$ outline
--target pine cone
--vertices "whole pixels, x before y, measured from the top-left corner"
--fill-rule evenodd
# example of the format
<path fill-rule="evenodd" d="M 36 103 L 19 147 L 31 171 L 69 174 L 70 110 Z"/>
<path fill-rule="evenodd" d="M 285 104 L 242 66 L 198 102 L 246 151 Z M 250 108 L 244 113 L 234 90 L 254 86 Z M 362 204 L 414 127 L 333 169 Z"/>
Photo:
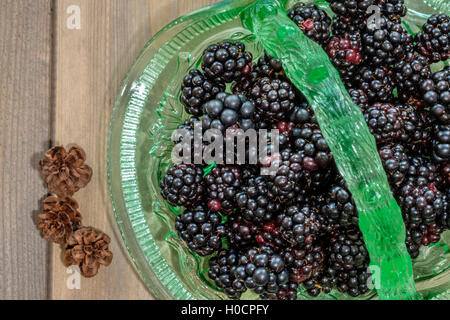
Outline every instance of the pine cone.
<path fill-rule="evenodd" d="M 108 246 L 110 242 L 110 238 L 104 233 L 95 230 L 91 228 L 83 227 L 73 233 L 66 243 L 66 251 L 64 261 L 65 266 L 78 265 L 83 276 L 88 278 L 93 277 L 97 274 L 100 265 L 108 266 L 111 263 L 113 255 Z"/>
<path fill-rule="evenodd" d="M 42 208 L 44 212 L 38 215 L 37 222 L 39 229 L 43 232 L 45 240 L 59 244 L 64 244 L 69 237 L 73 232 L 74 228 L 78 228 L 81 223 L 82 217 L 78 210 L 78 203 L 72 198 L 60 199 L 56 197 L 52 196 L 44 200 Z"/>
<path fill-rule="evenodd" d="M 84 164 L 86 157 L 84 150 L 78 146 L 74 146 L 67 152 L 64 147 L 55 147 L 46 152 L 45 157 L 39 164 L 39 171 L 44 176 L 50 192 L 55 194 L 62 198 L 71 196 L 80 189 L 86 186 L 89 182 L 92 176 L 92 170 L 88 165 Z"/>

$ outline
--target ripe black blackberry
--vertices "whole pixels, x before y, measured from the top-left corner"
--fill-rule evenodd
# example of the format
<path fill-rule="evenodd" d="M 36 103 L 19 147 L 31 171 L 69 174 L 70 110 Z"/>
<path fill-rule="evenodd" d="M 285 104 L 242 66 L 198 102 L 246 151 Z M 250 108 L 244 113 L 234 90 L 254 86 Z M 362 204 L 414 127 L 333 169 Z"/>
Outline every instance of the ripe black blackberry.
<path fill-rule="evenodd" d="M 359 71 L 362 60 L 361 45 L 361 41 L 359 33 L 348 34 L 348 33 L 342 36 L 333 36 L 328 43 L 326 47 L 326 51 L 333 64 L 339 72 L 344 84 L 348 87 L 352 87 L 354 79 Z"/>
<path fill-rule="evenodd" d="M 422 156 L 409 156 L 409 162 L 410 166 L 407 175 L 407 181 L 411 182 L 414 186 L 428 186 L 432 183 L 435 187 L 440 185 L 441 181 L 437 166 L 433 162 L 426 158 Z M 430 188 L 434 189 L 434 187 Z"/>
<path fill-rule="evenodd" d="M 376 0 L 376 2 L 377 6 L 381 9 L 381 13 L 388 17 L 389 19 L 394 21 L 398 21 L 407 14 L 407 9 L 404 3 L 404 0 Z"/>
<path fill-rule="evenodd" d="M 364 30 L 366 22 L 366 17 L 355 17 L 357 16 L 349 17 L 337 15 L 333 17 L 332 28 L 331 26 L 333 36 L 337 36 L 339 37 L 344 36 L 347 34 L 360 34 L 362 30 Z"/>
<path fill-rule="evenodd" d="M 369 101 L 367 95 L 363 90 L 359 89 L 349 89 L 348 92 L 354 103 L 358 105 L 362 111 L 368 108 L 368 105 Z"/>
<path fill-rule="evenodd" d="M 430 66 L 425 56 L 415 55 L 411 53 L 407 55 L 406 59 L 400 61 L 395 64 L 393 70 L 395 82 L 397 85 L 399 98 L 405 102 L 421 98 L 420 93 L 420 84 L 431 77 L 431 71 Z"/>
<path fill-rule="evenodd" d="M 346 185 L 345 180 L 340 177 L 335 184 L 331 185 L 325 193 L 320 205 L 320 212 L 323 218 L 326 219 L 322 224 L 322 229 L 328 231 L 329 231 L 330 226 L 334 229 L 341 227 L 350 227 L 358 225 L 358 212 L 352 196 Z"/>
<path fill-rule="evenodd" d="M 214 281 L 217 287 L 223 290 L 230 299 L 239 299 L 241 296 L 247 289 L 242 281 L 236 279 L 234 273 L 239 261 L 240 252 L 232 249 L 225 250 L 221 250 L 217 255 L 209 260 L 209 268 L 208 275 L 210 279 Z"/>
<path fill-rule="evenodd" d="M 242 217 L 246 220 L 252 222 L 257 225 L 260 225 L 266 222 L 272 221 L 274 219 L 274 215 L 280 211 L 280 204 L 270 199 L 269 194 L 268 184 L 263 176 L 252 175 L 243 182 L 239 191 L 236 195 L 236 204 Z"/>
<path fill-rule="evenodd" d="M 302 246 L 310 243 L 316 239 L 321 229 L 321 225 L 318 216 L 319 214 L 318 209 L 308 204 L 300 204 L 287 207 L 282 213 L 277 216 L 277 223 L 280 227 L 281 236 L 292 246 Z"/>
<path fill-rule="evenodd" d="M 318 8 L 315 4 L 311 3 L 306 4 L 302 2 L 297 2 L 288 12 L 288 16 L 304 33 L 307 36 L 316 42 L 322 45 L 326 43 L 330 36 L 330 28 L 332 20 L 325 11 Z"/>
<path fill-rule="evenodd" d="M 189 73 L 183 80 L 181 89 L 182 91 L 180 99 L 185 108 L 186 112 L 198 117 L 203 115 L 203 104 L 212 99 L 220 92 L 225 92 L 225 84 L 219 80 L 208 80 L 202 72 L 196 69 L 192 69 Z"/>
<path fill-rule="evenodd" d="M 318 295 L 323 293 L 326 294 L 330 293 L 333 288 L 336 284 L 336 278 L 334 278 L 328 270 L 328 268 L 324 268 L 323 270 L 318 270 L 314 272 L 311 277 L 303 282 L 303 285 L 309 295 L 313 297 L 317 297 Z"/>
<path fill-rule="evenodd" d="M 363 50 L 367 58 L 369 63 L 376 66 L 391 65 L 405 58 L 408 53 L 413 51 L 413 37 L 404 29 L 400 23 L 391 21 L 385 17 L 380 18 L 380 26 L 379 30 L 375 25 L 368 24 L 362 34 Z"/>
<path fill-rule="evenodd" d="M 239 215 L 231 215 L 228 222 L 229 229 L 227 238 L 230 245 L 236 247 L 248 246 L 252 245 L 256 243 L 256 236 L 258 229 L 255 224 L 244 219 Z"/>
<path fill-rule="evenodd" d="M 406 231 L 406 239 L 405 241 L 408 253 L 409 253 L 412 259 L 416 259 L 419 256 L 422 236 L 422 232 L 415 230 L 409 229 L 407 226 Z"/>
<path fill-rule="evenodd" d="M 337 272 L 336 277 L 336 285 L 339 291 L 343 293 L 346 293 L 353 297 L 357 297 L 366 293 L 369 291 L 368 285 L 371 277 L 371 273 L 368 269 L 368 262 L 364 266 L 358 269 L 346 270 L 342 270 Z"/>
<path fill-rule="evenodd" d="M 264 298 L 268 294 L 276 294 L 282 286 L 288 284 L 289 280 L 289 274 L 285 267 L 285 263 L 281 255 L 275 254 L 271 248 L 263 246 L 259 248 L 249 249 L 246 254 L 240 257 L 239 264 L 235 271 L 235 274 L 237 278 L 244 282 L 246 287 L 254 292 Z"/>
<path fill-rule="evenodd" d="M 367 123 L 372 134 L 375 138 L 377 144 L 383 145 L 388 143 L 392 143 L 400 141 L 404 138 L 404 122 L 402 116 L 402 111 L 400 107 L 389 104 L 379 103 L 375 103 L 373 106 L 364 111 L 364 116 Z"/>
<path fill-rule="evenodd" d="M 309 279 L 318 271 L 324 269 L 325 255 L 322 245 L 315 243 L 311 243 L 301 247 L 291 247 L 283 251 L 282 255 L 290 275 L 290 281 L 299 284 Z"/>
<path fill-rule="evenodd" d="M 185 156 L 189 156 L 192 163 L 196 157 L 202 158 L 202 153 L 206 145 L 206 144 L 203 140 L 203 131 L 199 128 L 195 132 L 195 125 L 201 126 L 201 120 L 196 117 L 191 117 L 182 124 L 178 126 L 172 135 L 172 141 L 176 146 L 180 148 L 180 152 L 179 150 L 178 155 L 182 160 Z M 187 155 L 183 154 L 183 152 L 189 150 L 190 147 L 190 153 Z M 201 142 L 197 146 L 195 138 L 197 138 L 197 141 Z"/>
<path fill-rule="evenodd" d="M 188 209 L 181 215 L 176 217 L 175 227 L 182 240 L 188 245 L 189 249 L 201 256 L 207 256 L 212 254 L 222 248 L 222 238 L 226 236 L 226 228 L 221 222 L 220 214 L 206 210 L 203 206 L 198 206 L 192 209 Z"/>
<path fill-rule="evenodd" d="M 445 163 L 450 161 L 450 125 L 437 125 L 435 129 L 435 134 L 433 138 L 433 158 L 434 162 L 439 163 Z"/>
<path fill-rule="evenodd" d="M 164 199 L 168 201 L 171 206 L 180 206 L 190 208 L 199 203 L 202 199 L 203 194 L 205 190 L 203 184 L 203 171 L 201 167 L 192 165 L 180 164 L 171 166 L 166 174 L 163 178 L 160 184 L 161 193 Z"/>
<path fill-rule="evenodd" d="M 258 80 L 254 85 L 251 91 L 251 98 L 255 101 L 256 111 L 263 120 L 278 121 L 284 119 L 290 111 L 294 108 L 296 95 L 295 90 L 292 84 L 286 80 L 278 79 L 273 79 L 265 77 Z"/>
<path fill-rule="evenodd" d="M 273 250 L 277 252 L 281 252 L 289 245 L 281 235 L 280 226 L 275 222 L 270 221 L 266 223 L 261 227 L 257 236 L 256 237 L 256 241 L 259 246 L 270 246 Z"/>
<path fill-rule="evenodd" d="M 421 87 L 423 95 L 423 99 L 425 103 L 430 109 L 431 115 L 441 124 L 450 124 L 450 78 L 450 67 L 446 66 L 442 71 L 437 72 L 433 74 L 431 79 L 426 80 L 422 82 Z"/>
<path fill-rule="evenodd" d="M 415 38 L 416 46 L 416 50 L 433 62 L 444 61 L 450 57 L 450 18 L 445 14 L 436 14 L 431 16 L 422 28 L 422 31 L 417 34 Z"/>
<path fill-rule="evenodd" d="M 249 129 L 253 129 L 255 126 L 254 120 L 255 112 L 255 105 L 253 101 L 249 100 L 243 95 L 232 95 L 225 93 L 219 93 L 214 100 L 211 100 L 204 104 L 203 108 L 205 115 L 202 119 L 203 130 L 213 129 L 217 129 L 223 133 L 225 133 L 226 129 L 233 127 L 239 128 L 245 131 Z"/>
<path fill-rule="evenodd" d="M 267 293 L 262 296 L 263 299 L 274 300 L 291 300 L 289 301 L 297 300 L 298 288 L 298 284 L 290 281 L 286 284 L 282 285 L 279 286 L 279 290 L 275 293 L 271 293 L 271 294 Z"/>
<path fill-rule="evenodd" d="M 366 264 L 369 262 L 369 255 L 362 237 L 362 233 L 356 228 L 348 230 L 345 230 L 331 238 L 329 248 L 328 246 L 329 254 L 329 262 L 331 267 L 335 270 L 355 270 L 363 267 L 367 268 Z"/>
<path fill-rule="evenodd" d="M 388 69 L 384 67 L 380 67 L 370 68 L 365 66 L 360 69 L 359 73 L 355 75 L 354 79 L 355 86 L 363 91 L 367 96 L 370 102 L 387 102 L 393 100 L 393 95 L 394 85 L 392 77 L 392 72 Z"/>
<path fill-rule="evenodd" d="M 205 74 L 208 79 L 219 79 L 224 82 L 230 83 L 250 74 L 252 70 L 252 54 L 246 51 L 244 43 L 238 42 L 230 42 L 226 41 L 220 43 L 211 45 L 204 51 L 202 64 L 202 68 Z"/>
<path fill-rule="evenodd" d="M 339 16 L 352 17 L 362 17 L 367 15 L 367 11 L 370 6 L 374 4 L 374 0 L 331 0 L 329 1 L 331 9 Z"/>
<path fill-rule="evenodd" d="M 386 172 L 390 186 L 395 192 L 399 188 L 404 181 L 409 171 L 410 164 L 409 163 L 409 159 L 404 148 L 401 144 L 385 145 L 379 150 L 379 154 L 383 164 L 384 169 Z"/>
<path fill-rule="evenodd" d="M 206 190 L 206 196 L 208 203 L 208 208 L 215 212 L 220 212 L 228 215 L 232 213 L 236 206 L 235 199 L 236 201 L 236 195 L 240 188 L 242 180 L 242 172 L 240 167 L 236 166 L 230 166 L 218 165 L 211 170 L 211 172 L 204 177 L 204 183 Z"/>

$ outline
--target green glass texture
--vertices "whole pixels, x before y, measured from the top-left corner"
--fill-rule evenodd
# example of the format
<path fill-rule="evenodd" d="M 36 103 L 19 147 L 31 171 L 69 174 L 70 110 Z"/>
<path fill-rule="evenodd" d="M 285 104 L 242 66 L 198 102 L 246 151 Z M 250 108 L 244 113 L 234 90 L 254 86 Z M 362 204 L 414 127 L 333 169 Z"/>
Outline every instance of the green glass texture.
<path fill-rule="evenodd" d="M 111 119 L 107 153 L 108 181 L 114 214 L 126 247 L 137 270 L 148 287 L 158 299 L 227 299 L 226 295 L 215 288 L 207 276 L 207 259 L 196 256 L 188 250 L 176 234 L 174 223 L 175 217 L 181 213 L 180 208 L 169 207 L 159 194 L 159 181 L 170 165 L 170 152 L 173 146 L 170 139 L 173 130 L 188 117 L 178 100 L 183 76 L 191 69 L 199 66 L 204 48 L 213 43 L 226 40 L 238 40 L 244 42 L 256 59 L 263 55 L 263 48 L 250 31 L 242 26 L 240 13 L 252 3 L 248 0 L 228 0 L 200 10 L 182 17 L 171 23 L 152 38 L 144 48 L 126 76 L 118 94 Z M 426 299 L 448 299 L 450 286 L 450 253 L 447 246 L 450 242 L 450 232 L 446 232 L 438 245 L 421 248 L 421 255 L 412 262 L 417 291 Z M 413 33 L 418 31 L 426 16 L 413 12 L 404 18 L 404 23 Z M 334 289 L 330 294 L 323 294 L 316 298 L 312 298 L 300 289 L 298 299 L 354 299 Z M 375 289 L 356 299 L 377 299 Z M 320 81 L 320 71 L 310 75 L 311 81 Z M 257 299 L 256 295 L 246 293 L 242 299 Z M 324 1 L 315 2 L 332 14 Z M 429 12 L 415 4 L 415 0 L 408 0 L 416 5 L 417 12 Z M 296 0 L 290 0 L 285 7 L 292 7 Z"/>

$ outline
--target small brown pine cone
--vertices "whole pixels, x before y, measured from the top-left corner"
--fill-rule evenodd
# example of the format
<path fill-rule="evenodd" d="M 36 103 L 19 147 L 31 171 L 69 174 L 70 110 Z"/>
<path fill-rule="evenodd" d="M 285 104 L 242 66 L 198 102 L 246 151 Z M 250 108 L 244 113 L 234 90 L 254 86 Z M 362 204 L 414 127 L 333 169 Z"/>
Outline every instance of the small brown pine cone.
<path fill-rule="evenodd" d="M 83 149 L 78 146 L 74 146 L 67 152 L 64 147 L 55 147 L 46 152 L 45 157 L 39 164 L 39 170 L 41 174 L 45 176 L 45 180 L 49 191 L 63 198 L 71 196 L 80 189 L 86 186 L 92 178 L 92 170 L 89 166 L 85 164 L 86 155 Z"/>
<path fill-rule="evenodd" d="M 97 231 L 89 227 L 83 227 L 76 231 L 71 235 L 66 243 L 65 249 L 66 249 L 64 260 L 65 266 L 78 265 L 83 276 L 88 278 L 93 277 L 97 274 L 100 265 L 108 266 L 112 262 L 113 255 L 109 248 L 110 238 L 105 233 Z"/>
<path fill-rule="evenodd" d="M 64 199 L 60 199 L 56 197 L 52 196 L 45 199 L 42 206 L 43 213 L 38 214 L 37 221 L 38 227 L 43 233 L 44 237 L 47 241 L 59 244 L 64 244 L 69 237 L 73 232 L 74 228 L 78 228 L 81 223 L 82 217 L 78 210 L 78 204 L 74 199 L 69 197 Z"/>

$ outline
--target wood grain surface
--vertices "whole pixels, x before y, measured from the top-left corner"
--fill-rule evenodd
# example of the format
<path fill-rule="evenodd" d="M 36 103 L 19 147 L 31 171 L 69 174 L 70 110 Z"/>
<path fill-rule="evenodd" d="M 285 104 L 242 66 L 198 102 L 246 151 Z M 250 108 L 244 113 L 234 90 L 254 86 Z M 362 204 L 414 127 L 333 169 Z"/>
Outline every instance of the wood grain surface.
<path fill-rule="evenodd" d="M 51 120 L 50 109 L 51 73 L 51 23 L 52 19 L 50 1 L 46 0 L 18 1 L 14 0 L 0 0 L 0 217 L 0 299 L 44 299 L 48 297 L 49 247 L 41 237 L 35 222 L 35 218 L 41 198 L 47 193 L 35 165 L 50 144 Z"/>
<path fill-rule="evenodd" d="M 0 182 L 0 292 L 0 299 L 152 299 L 150 292 L 143 283 L 131 263 L 115 222 L 108 194 L 106 172 L 106 145 L 110 114 L 121 81 L 146 42 L 160 29 L 179 16 L 212 3 L 217 0 L 0 0 Z M 72 276 L 62 264 L 62 249 L 58 246 L 48 246 L 42 238 L 34 223 L 36 215 L 46 191 L 36 169 L 39 160 L 51 145 L 70 145 L 76 143 L 83 147 L 88 155 L 87 163 L 94 169 L 93 179 L 87 187 L 75 195 L 86 226 L 93 226 L 108 233 L 112 237 L 113 264 L 108 268 L 101 268 L 98 276 L 92 279 L 81 279 L 80 289 L 70 290 L 67 285 Z M 73 13 L 73 5 L 80 8 L 80 29 L 69 29 L 67 22 Z"/>

